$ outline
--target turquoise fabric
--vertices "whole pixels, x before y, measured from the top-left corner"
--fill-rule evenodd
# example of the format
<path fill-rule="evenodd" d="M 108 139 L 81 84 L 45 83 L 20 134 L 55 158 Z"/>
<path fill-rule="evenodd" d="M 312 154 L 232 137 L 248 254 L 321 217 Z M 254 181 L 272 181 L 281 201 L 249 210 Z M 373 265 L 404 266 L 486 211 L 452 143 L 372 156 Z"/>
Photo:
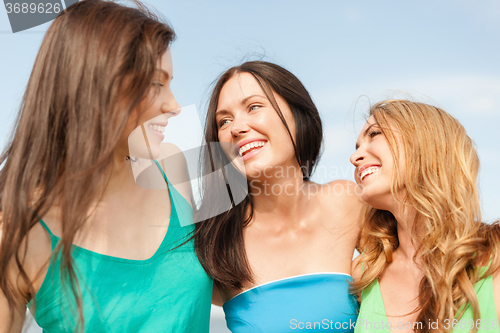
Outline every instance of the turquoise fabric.
<path fill-rule="evenodd" d="M 352 280 L 350 275 L 338 273 L 317 273 L 292 277 L 264 284 L 248 290 L 234 297 L 223 305 L 228 328 L 234 333 L 274 332 L 273 333 L 302 331 L 313 332 L 317 331 L 340 332 L 353 332 L 358 310 L 358 304 L 356 298 L 348 293 L 349 284 Z"/>
<path fill-rule="evenodd" d="M 84 319 L 84 332 L 98 333 L 103 332 L 176 332 L 208 332 L 212 290 L 212 281 L 207 275 L 200 264 L 194 251 L 194 244 L 192 240 L 182 246 L 176 247 L 189 238 L 194 228 L 190 205 L 164 176 L 169 188 L 171 207 L 170 221 L 167 232 L 158 250 L 151 258 L 144 260 L 132 260 L 99 254 L 73 245 L 72 255 L 78 276 L 78 282 L 81 289 Z M 78 315 L 72 294 L 63 286 L 60 271 L 60 256 L 51 260 L 45 279 L 36 295 L 36 311 L 34 317 L 39 326 L 49 333 L 75 332 Z M 42 220 L 41 222 L 50 235 L 53 250 L 60 239 L 52 233 Z"/>

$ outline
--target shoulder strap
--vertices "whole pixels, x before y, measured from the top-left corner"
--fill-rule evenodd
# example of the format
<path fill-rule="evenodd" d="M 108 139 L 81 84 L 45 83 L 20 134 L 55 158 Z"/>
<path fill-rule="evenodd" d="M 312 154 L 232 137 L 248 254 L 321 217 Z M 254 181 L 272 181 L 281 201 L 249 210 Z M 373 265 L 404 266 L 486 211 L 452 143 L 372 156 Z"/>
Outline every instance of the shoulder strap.
<path fill-rule="evenodd" d="M 167 184 L 169 185 L 169 184 L 168 180 L 164 171 L 157 160 L 154 160 L 154 161 L 162 175 Z"/>
<path fill-rule="evenodd" d="M 54 236 L 54 235 L 43 220 L 41 219 L 39 219 L 40 224 L 42 225 L 45 230 L 50 234 L 48 235 Z"/>
<path fill-rule="evenodd" d="M 188 226 L 194 224 L 193 215 L 193 209 L 189 203 L 177 190 L 168 180 L 162 168 L 157 160 L 153 160 L 162 174 L 167 184 L 168 189 L 172 204 L 173 204 L 171 209 L 176 212 L 179 223 L 181 227 Z"/>

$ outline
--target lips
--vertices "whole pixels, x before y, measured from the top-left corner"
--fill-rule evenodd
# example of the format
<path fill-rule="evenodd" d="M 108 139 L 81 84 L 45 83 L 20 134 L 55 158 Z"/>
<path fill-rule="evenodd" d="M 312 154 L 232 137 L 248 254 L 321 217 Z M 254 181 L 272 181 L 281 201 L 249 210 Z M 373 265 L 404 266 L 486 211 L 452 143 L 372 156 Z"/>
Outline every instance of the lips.
<path fill-rule="evenodd" d="M 257 139 L 247 139 L 249 140 L 244 140 L 238 143 L 236 148 L 238 151 L 239 156 L 242 156 L 244 161 L 245 161 L 253 157 L 259 153 L 266 145 L 267 144 L 267 140 Z"/>

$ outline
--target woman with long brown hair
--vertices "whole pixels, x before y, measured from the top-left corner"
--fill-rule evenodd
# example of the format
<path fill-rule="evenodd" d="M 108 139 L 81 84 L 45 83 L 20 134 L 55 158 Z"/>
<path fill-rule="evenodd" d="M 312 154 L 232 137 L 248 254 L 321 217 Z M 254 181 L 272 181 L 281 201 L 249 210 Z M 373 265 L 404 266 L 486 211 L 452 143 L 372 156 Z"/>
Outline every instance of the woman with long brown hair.
<path fill-rule="evenodd" d="M 359 247 L 361 254 L 355 261 L 353 291 L 361 294 L 361 308 L 356 332 L 477 332 L 499 332 L 500 300 L 499 251 L 500 229 L 497 223 L 491 225 L 482 223 L 477 186 L 479 160 L 472 141 L 461 124 L 445 111 L 431 105 L 403 100 L 389 100 L 374 105 L 370 110 L 370 116 L 360 134 L 351 161 L 356 168 L 355 178 L 362 190 L 361 198 L 371 206 L 364 215 Z"/>
<path fill-rule="evenodd" d="M 164 177 L 163 190 L 143 188 L 135 183 L 132 165 L 137 159 L 130 153 L 135 133 L 143 133 L 149 157 L 156 160 L 161 154 L 161 140 L 169 118 L 178 114 L 179 107 L 170 89 L 173 72 L 169 47 L 175 36 L 173 30 L 137 1 L 134 8 L 98 0 L 84 0 L 70 7 L 56 18 L 46 33 L 27 86 L 14 134 L 0 161 L 4 165 L 0 173 L 0 323 L 0 332 L 21 332 L 27 304 L 41 328 L 49 332 L 208 332 L 212 283 L 197 260 L 190 236 L 193 229 L 191 216 L 184 214 L 191 194 L 172 185 L 163 173 L 170 168 L 158 169 Z"/>
<path fill-rule="evenodd" d="M 205 170 L 220 171 L 222 182 L 216 183 L 217 177 L 207 177 L 203 188 L 204 194 L 200 213 L 208 217 L 197 225 L 196 249 L 202 264 L 212 278 L 221 298 L 215 302 L 223 305 L 228 327 L 233 332 L 282 332 L 295 329 L 351 331 L 356 318 L 357 302 L 348 292 L 351 262 L 359 230 L 358 224 L 362 205 L 351 181 L 336 181 L 322 185 L 312 182 L 310 178 L 320 154 L 322 141 L 322 126 L 318 111 L 305 87 L 293 74 L 278 65 L 261 61 L 252 61 L 227 70 L 217 81 L 210 100 L 205 131 L 205 141 L 220 143 L 220 150 L 213 144 L 205 157 Z M 227 182 L 230 195 L 229 207 L 223 207 L 217 193 L 224 193 Z M 242 184 L 235 180 L 242 174 L 245 178 Z M 238 186 L 242 187 L 246 191 L 238 191 Z"/>

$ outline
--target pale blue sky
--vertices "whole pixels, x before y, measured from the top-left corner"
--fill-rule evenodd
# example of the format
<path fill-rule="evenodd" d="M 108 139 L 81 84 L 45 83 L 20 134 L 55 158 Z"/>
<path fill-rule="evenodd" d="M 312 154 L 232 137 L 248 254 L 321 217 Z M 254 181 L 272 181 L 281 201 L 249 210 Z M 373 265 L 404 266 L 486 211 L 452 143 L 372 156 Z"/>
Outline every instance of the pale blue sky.
<path fill-rule="evenodd" d="M 500 218 L 500 182 L 495 165 L 500 165 L 499 131 L 500 117 L 500 2 L 495 0 L 469 1 L 416 0 L 410 1 L 257 1 L 150 1 L 146 1 L 164 15 L 174 27 L 178 37 L 172 48 L 174 67 L 173 91 L 181 105 L 196 104 L 199 114 L 204 112 L 211 83 L 222 71 L 245 60 L 263 59 L 282 65 L 297 75 L 308 89 L 322 114 L 325 130 L 325 150 L 315 179 L 324 182 L 337 178 L 352 178 L 353 169 L 348 161 L 368 103 L 391 97 L 400 97 L 407 93 L 417 100 L 434 103 L 448 111 L 462 122 L 477 145 L 481 160 L 481 195 L 484 219 L 489 221 Z M 0 12 L 0 147 L 4 147 L 47 24 L 16 34 L 11 34 L 6 11 L 2 8 Z"/>

